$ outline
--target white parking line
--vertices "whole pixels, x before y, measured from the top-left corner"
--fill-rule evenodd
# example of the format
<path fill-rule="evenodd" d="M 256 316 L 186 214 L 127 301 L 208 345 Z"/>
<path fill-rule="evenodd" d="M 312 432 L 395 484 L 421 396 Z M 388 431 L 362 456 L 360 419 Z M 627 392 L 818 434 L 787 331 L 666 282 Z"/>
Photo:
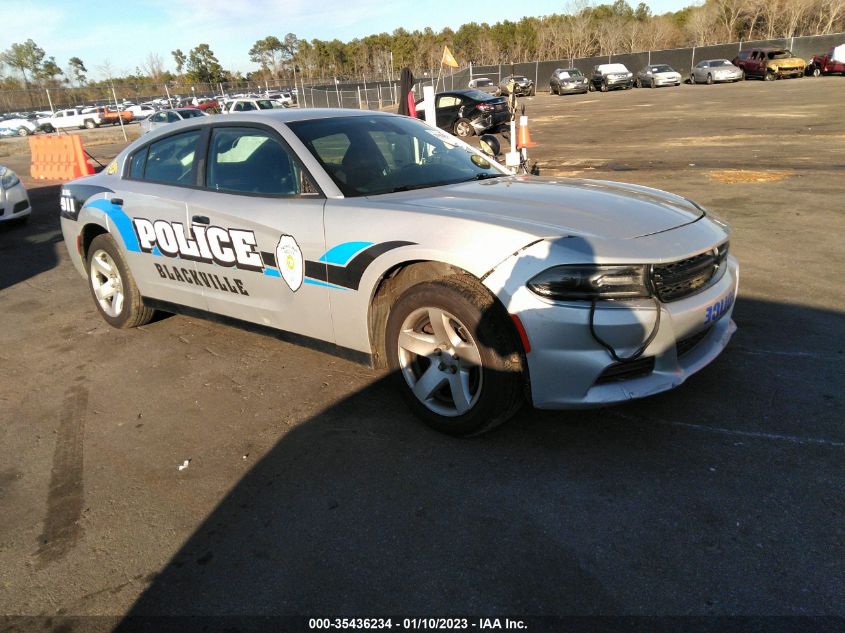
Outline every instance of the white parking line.
<path fill-rule="evenodd" d="M 717 427 L 654 418 L 642 419 L 635 416 L 614 412 L 616 416 L 626 420 L 644 423 L 652 422 L 669 426 L 674 426 L 724 435 L 790 442 L 795 444 L 806 445 L 821 445 L 833 447 L 845 447 L 845 443 L 821 438 L 808 438 L 796 436 L 749 431 L 742 431 Z"/>

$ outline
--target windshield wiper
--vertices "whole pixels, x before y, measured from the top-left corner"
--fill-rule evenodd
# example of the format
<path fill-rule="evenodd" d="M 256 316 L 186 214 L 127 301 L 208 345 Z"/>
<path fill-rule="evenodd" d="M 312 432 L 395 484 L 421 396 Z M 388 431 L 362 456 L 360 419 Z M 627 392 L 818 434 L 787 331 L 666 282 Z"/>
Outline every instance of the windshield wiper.
<path fill-rule="evenodd" d="M 479 173 L 468 179 L 462 182 L 478 181 L 506 176 L 506 174 L 498 173 L 488 173 Z"/>

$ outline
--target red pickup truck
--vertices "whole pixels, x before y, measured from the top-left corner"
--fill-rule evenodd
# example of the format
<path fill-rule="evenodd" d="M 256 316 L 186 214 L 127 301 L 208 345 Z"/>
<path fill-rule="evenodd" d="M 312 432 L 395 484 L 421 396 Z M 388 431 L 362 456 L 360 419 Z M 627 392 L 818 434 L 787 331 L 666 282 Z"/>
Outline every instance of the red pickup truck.
<path fill-rule="evenodd" d="M 823 75 L 839 73 L 845 75 L 845 44 L 832 48 L 827 54 L 814 56 L 807 67 L 807 74 L 817 77 Z"/>

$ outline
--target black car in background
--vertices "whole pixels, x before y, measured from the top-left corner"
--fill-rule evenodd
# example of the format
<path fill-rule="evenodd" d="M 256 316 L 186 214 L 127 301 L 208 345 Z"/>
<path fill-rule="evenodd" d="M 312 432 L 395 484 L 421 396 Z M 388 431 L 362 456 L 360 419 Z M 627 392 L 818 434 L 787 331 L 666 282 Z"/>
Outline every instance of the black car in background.
<path fill-rule="evenodd" d="M 510 116 L 506 98 L 492 95 L 473 89 L 464 89 L 437 93 L 435 97 L 435 108 L 438 127 L 460 137 L 466 137 L 487 132 L 496 132 L 509 124 Z M 419 99 L 416 103 L 417 116 L 425 121 L 425 115 L 423 101 Z"/>
<path fill-rule="evenodd" d="M 535 93 L 535 86 L 533 81 L 522 75 L 510 75 L 501 79 L 498 86 L 500 95 L 509 95 L 509 85 L 512 80 L 515 82 L 514 93 L 518 96 L 533 96 Z"/>

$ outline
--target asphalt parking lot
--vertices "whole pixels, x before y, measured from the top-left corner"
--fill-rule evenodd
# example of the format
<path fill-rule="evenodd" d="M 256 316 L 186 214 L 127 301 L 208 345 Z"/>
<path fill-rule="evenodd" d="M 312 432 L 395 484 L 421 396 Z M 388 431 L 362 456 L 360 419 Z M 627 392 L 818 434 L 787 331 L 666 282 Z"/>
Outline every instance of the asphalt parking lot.
<path fill-rule="evenodd" d="M 825 78 L 526 98 L 540 174 L 617 180 L 654 186 L 690 197 L 733 224 L 732 249 L 742 264 L 734 339 L 720 359 L 673 392 L 612 408 L 582 412 L 542 412 L 525 408 L 507 425 L 474 440 L 455 440 L 429 431 L 407 412 L 399 396 L 373 370 L 267 337 L 192 318 L 171 316 L 130 332 L 111 329 L 97 314 L 85 283 L 69 263 L 58 225 L 58 185 L 26 181 L 35 207 L 28 225 L 0 227 L 0 615 L 161 615 L 452 616 L 797 616 L 767 620 L 762 630 L 829 630 L 843 621 L 800 619 L 809 616 L 845 616 L 845 468 L 845 151 L 845 79 Z M 91 152 L 104 163 L 123 145 L 99 145 Z M 29 171 L 27 155 L 1 159 L 24 175 Z"/>

